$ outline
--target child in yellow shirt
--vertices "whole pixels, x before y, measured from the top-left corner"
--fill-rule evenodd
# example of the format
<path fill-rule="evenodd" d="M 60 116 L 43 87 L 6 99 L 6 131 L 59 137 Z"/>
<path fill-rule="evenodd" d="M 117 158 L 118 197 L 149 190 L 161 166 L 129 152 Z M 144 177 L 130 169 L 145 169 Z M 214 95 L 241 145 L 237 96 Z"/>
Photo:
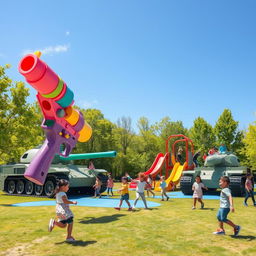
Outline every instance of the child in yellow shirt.
<path fill-rule="evenodd" d="M 123 202 L 124 201 L 126 202 L 129 208 L 127 209 L 130 211 L 132 210 L 131 203 L 130 205 L 129 198 L 129 192 L 128 188 L 129 188 L 128 178 L 124 176 L 123 178 L 122 176 L 122 185 L 121 189 L 118 190 L 121 194 L 120 202 L 118 207 L 115 207 L 116 210 L 120 210 Z"/>

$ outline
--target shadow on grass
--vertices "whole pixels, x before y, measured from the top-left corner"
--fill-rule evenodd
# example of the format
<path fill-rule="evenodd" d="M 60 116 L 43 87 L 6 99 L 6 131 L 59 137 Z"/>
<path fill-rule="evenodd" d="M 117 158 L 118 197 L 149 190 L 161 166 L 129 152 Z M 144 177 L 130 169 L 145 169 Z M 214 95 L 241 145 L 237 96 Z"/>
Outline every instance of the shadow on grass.
<path fill-rule="evenodd" d="M 68 244 L 74 246 L 78 246 L 85 247 L 91 244 L 93 244 L 97 242 L 98 241 L 91 240 L 93 241 L 87 241 L 79 240 L 75 240 L 77 241 L 70 242 L 64 241 L 56 243 L 54 244 L 58 245 L 63 244 Z"/>
<path fill-rule="evenodd" d="M 232 235 L 230 236 L 235 239 L 248 240 L 249 241 L 256 240 L 256 237 L 254 236 L 249 235 L 247 236 L 240 235 L 236 236 Z"/>
<path fill-rule="evenodd" d="M 113 214 L 115 215 L 104 216 L 96 218 L 94 217 L 85 217 L 85 218 L 80 220 L 79 223 L 84 224 L 95 224 L 108 223 L 119 220 L 119 218 L 125 216 L 124 214 Z"/>
<path fill-rule="evenodd" d="M 214 208 L 204 208 L 200 210 L 205 210 L 214 211 L 216 209 Z"/>
<path fill-rule="evenodd" d="M 0 206 L 7 207 L 12 207 L 14 205 L 10 204 L 0 204 Z"/>

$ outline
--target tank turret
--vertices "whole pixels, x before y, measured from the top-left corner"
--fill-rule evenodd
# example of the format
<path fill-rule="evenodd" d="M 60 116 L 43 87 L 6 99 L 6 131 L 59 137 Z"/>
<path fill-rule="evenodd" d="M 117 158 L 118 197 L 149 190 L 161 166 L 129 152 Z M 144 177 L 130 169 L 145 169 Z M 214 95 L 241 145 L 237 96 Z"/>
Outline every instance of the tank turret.
<path fill-rule="evenodd" d="M 27 151 L 20 157 L 20 163 L 9 165 L 0 165 L 0 189 L 10 194 L 20 195 L 27 194 L 25 195 L 44 196 L 50 197 L 52 196 L 58 179 L 63 178 L 69 180 L 70 186 L 70 193 L 88 193 L 90 194 L 94 192 L 93 187 L 97 175 L 102 180 L 102 187 L 101 192 L 105 191 L 107 183 L 107 171 L 103 169 L 98 169 L 90 168 L 90 169 L 83 165 L 76 165 L 71 162 L 72 161 L 84 159 L 91 159 L 107 157 L 116 157 L 116 151 L 94 153 L 72 154 L 67 158 L 56 155 L 53 160 L 48 173 L 45 184 L 42 186 L 35 184 L 24 178 L 24 172 L 41 147 L 37 147 Z"/>

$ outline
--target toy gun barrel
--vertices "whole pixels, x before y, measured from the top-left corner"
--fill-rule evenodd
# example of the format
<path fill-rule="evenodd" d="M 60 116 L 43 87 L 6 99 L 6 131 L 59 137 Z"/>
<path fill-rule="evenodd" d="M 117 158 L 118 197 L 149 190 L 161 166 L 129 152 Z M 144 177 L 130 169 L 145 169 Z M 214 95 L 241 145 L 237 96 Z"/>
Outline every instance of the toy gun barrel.
<path fill-rule="evenodd" d="M 77 141 L 84 142 L 89 140 L 92 134 L 92 129 L 85 121 L 81 112 L 73 108 L 74 98 L 73 92 L 69 89 L 64 81 L 44 62 L 40 58 L 40 53 L 38 52 L 34 54 L 29 54 L 23 57 L 19 64 L 19 71 L 26 79 L 29 84 L 38 91 L 37 97 L 44 116 L 44 120 L 41 126 L 45 131 L 47 138 L 43 146 L 33 159 L 24 174 L 26 178 L 37 184 L 42 185 L 47 177 L 48 169 L 56 153 L 66 158 L 75 146 Z M 60 150 L 61 145 L 64 145 L 65 151 Z"/>
<path fill-rule="evenodd" d="M 99 158 L 116 157 L 117 154 L 116 151 L 111 151 L 107 152 L 102 152 L 92 153 L 76 154 L 71 154 L 67 157 L 64 157 L 60 156 L 60 160 L 64 161 L 75 160 L 92 159 Z"/>

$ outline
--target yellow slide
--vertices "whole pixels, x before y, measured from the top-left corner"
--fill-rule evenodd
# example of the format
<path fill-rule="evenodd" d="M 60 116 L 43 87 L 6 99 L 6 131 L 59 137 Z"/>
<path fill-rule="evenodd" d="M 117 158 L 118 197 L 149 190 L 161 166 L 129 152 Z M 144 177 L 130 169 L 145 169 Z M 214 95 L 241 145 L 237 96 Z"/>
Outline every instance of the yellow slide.
<path fill-rule="evenodd" d="M 184 165 L 180 165 L 180 164 L 178 161 L 174 166 L 172 171 L 170 175 L 166 180 L 167 186 L 167 191 L 170 191 L 172 188 L 173 184 L 177 184 L 179 181 L 183 171 L 185 164 Z M 153 190 L 158 192 L 161 191 L 160 182 L 161 181 L 157 181 L 155 184 L 155 189 Z"/>

